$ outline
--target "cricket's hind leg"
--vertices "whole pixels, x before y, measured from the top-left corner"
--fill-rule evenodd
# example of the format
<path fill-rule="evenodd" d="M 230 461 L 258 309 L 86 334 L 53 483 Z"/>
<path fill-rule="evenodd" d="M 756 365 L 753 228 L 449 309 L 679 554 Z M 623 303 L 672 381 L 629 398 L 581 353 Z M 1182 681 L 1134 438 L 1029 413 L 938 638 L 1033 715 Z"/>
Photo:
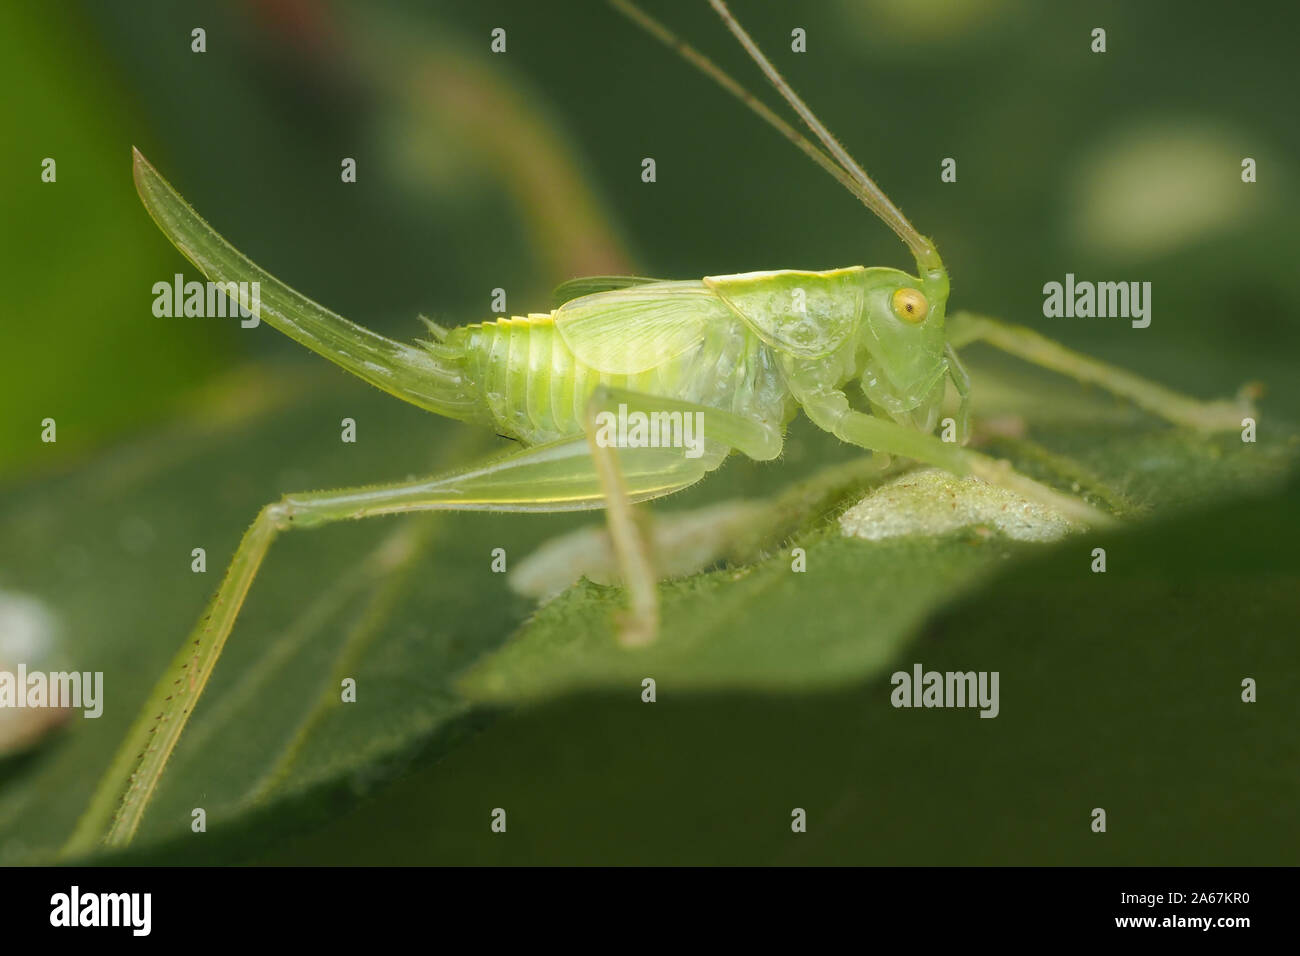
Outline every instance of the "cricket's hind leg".
<path fill-rule="evenodd" d="M 592 400 L 593 414 L 611 400 L 628 402 L 638 409 L 698 412 L 707 416 L 708 448 L 700 457 L 690 457 L 679 448 L 622 448 L 616 453 L 583 435 L 511 452 L 474 466 L 419 480 L 341 490 L 290 494 L 262 509 L 240 542 L 224 578 L 200 620 L 146 702 L 64 850 L 65 857 L 91 852 L 101 840 L 118 847 L 130 843 L 166 764 L 208 680 L 268 550 L 280 533 L 377 515 L 446 510 L 513 512 L 555 512 L 598 509 L 610 503 L 611 527 L 618 527 L 629 561 L 638 561 L 629 515 L 631 503 L 667 495 L 689 486 L 721 462 L 730 446 L 775 455 L 781 443 L 761 427 L 710 409 L 601 389 Z M 624 579 L 640 589 L 637 600 L 644 604 L 645 569 L 624 567 Z M 649 600 L 654 600 L 652 576 Z"/>
<path fill-rule="evenodd" d="M 554 512 L 601 508 L 607 492 L 583 436 L 512 452 L 469 468 L 419 480 L 359 488 L 288 495 L 261 510 L 239 544 L 222 583 L 198 623 L 146 702 L 64 851 L 66 857 L 91 852 L 101 840 L 118 847 L 130 843 L 165 766 L 211 674 L 265 556 L 279 533 L 378 515 L 441 510 L 471 510 L 509 512 Z M 619 456 L 625 502 L 667 495 L 688 486 L 706 473 L 701 461 L 686 458 L 674 449 L 639 449 Z"/>
<path fill-rule="evenodd" d="M 1095 384 L 1174 424 L 1210 431 L 1241 429 L 1243 417 L 1256 417 L 1248 388 L 1243 390 L 1236 399 L 1204 402 L 1181 394 L 1129 372 L 1069 349 L 1029 329 L 966 312 L 960 312 L 949 318 L 949 344 L 958 348 L 975 341 L 981 341 L 1038 366 L 1063 374 L 1084 383 Z"/>

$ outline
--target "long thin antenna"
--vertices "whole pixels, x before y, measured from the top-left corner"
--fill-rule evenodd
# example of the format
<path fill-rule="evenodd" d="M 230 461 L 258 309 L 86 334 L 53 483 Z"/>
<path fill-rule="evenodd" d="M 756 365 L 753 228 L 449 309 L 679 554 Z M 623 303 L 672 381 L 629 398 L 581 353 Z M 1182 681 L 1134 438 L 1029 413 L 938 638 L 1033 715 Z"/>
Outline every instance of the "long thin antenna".
<path fill-rule="evenodd" d="M 723 4 L 714 2 L 715 9 L 777 88 L 815 134 L 831 149 L 834 157 L 816 146 L 745 89 L 727 73 L 629 0 L 608 0 L 613 7 L 682 57 L 732 95 L 812 159 L 889 226 L 909 247 L 923 270 L 943 269 L 942 264 L 932 243 L 920 234 L 794 93 Z"/>
<path fill-rule="evenodd" d="M 730 11 L 723 0 L 708 0 L 714 10 L 773 85 L 842 167 L 863 187 L 870 199 L 864 201 L 911 249 L 922 267 L 942 266 L 932 241 L 921 235 L 793 90 Z"/>
<path fill-rule="evenodd" d="M 860 187 L 831 156 L 819 148 L 745 89 L 733 78 L 714 63 L 629 0 L 608 0 L 612 6 L 647 32 L 676 52 L 772 126 L 831 175 L 838 182 L 871 208 L 871 203 Z"/>

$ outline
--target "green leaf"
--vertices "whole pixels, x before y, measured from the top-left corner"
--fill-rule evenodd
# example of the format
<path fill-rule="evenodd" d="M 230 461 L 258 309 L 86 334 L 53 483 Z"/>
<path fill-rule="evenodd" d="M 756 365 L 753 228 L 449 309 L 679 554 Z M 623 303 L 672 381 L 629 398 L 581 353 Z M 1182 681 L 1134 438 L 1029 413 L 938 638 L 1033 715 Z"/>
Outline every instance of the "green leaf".
<path fill-rule="evenodd" d="M 1300 833 L 1290 822 L 1300 791 L 1294 700 L 1300 692 L 1300 656 L 1287 623 L 1294 614 L 1300 528 L 1300 484 L 1294 482 L 1265 496 L 1212 505 L 1183 517 L 1029 553 L 1029 560 L 1005 561 L 982 588 L 948 604 L 875 676 L 842 688 L 811 693 L 676 693 L 662 680 L 655 705 L 642 704 L 635 688 L 558 698 L 503 718 L 447 760 L 417 771 L 367 805 L 311 834 L 254 857 L 259 863 L 482 864 L 982 865 L 1276 865 L 1300 854 Z M 983 720 L 971 709 L 894 709 L 889 674 L 920 662 L 926 669 L 1000 671 L 1000 713 Z M 487 807 L 509 807 L 512 840 L 487 837 Z M 1113 557 L 1105 576 L 1089 572 L 1090 548 L 1100 545 Z M 793 837 L 788 826 L 793 806 L 807 810 L 808 833 Z M 1106 835 L 1091 832 L 1091 811 L 1100 805 L 1109 813 Z M 1258 702 L 1243 703 L 1241 680 L 1258 680 Z"/>

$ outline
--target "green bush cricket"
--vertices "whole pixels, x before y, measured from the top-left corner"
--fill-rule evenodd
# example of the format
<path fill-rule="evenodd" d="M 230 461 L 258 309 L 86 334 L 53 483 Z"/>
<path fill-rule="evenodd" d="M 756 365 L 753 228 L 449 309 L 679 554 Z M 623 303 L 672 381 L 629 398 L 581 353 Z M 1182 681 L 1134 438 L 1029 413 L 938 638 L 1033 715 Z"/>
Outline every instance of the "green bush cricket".
<path fill-rule="evenodd" d="M 520 447 L 483 463 L 432 477 L 369 487 L 286 495 L 260 511 L 239 545 L 218 591 L 132 727 L 65 850 L 66 855 L 128 844 L 217 660 L 268 549 L 280 532 L 376 515 L 443 510 L 546 512 L 603 509 L 630 605 L 618 629 L 625 645 L 653 641 L 658 625 L 657 583 L 648 546 L 634 518 L 632 504 L 680 492 L 717 468 L 733 450 L 763 461 L 780 455 L 786 426 L 800 410 L 823 431 L 881 456 L 896 456 L 983 478 L 1094 526 L 1112 520 L 1085 502 L 1021 476 L 1004 463 L 933 435 L 949 380 L 960 398 L 958 433 L 965 438 L 970 386 L 955 348 L 978 339 L 1044 367 L 1103 387 L 1176 424 L 1205 429 L 1235 428 L 1250 410 L 1245 401 L 1199 402 L 1064 348 L 1031 331 L 962 313 L 946 321 L 949 277 L 933 242 L 920 234 L 795 94 L 720 0 L 709 0 L 721 19 L 819 141 L 815 146 L 708 60 L 626 0 L 610 0 L 615 7 L 726 89 L 820 165 L 900 236 L 917 262 L 916 276 L 894 268 L 854 266 L 824 271 L 769 271 L 674 281 L 629 277 L 594 277 L 561 285 L 553 311 L 447 329 L 428 322 L 429 339 L 409 346 L 371 332 L 312 302 L 248 260 L 209 226 L 137 151 L 134 155 L 135 184 L 145 207 L 169 239 L 210 281 L 260 284 L 260 319 L 381 390 L 434 413 L 488 428 L 517 441 Z M 683 438 L 690 420 L 702 423 L 693 443 L 610 440 L 609 424 L 615 414 L 638 414 Z M 870 411 L 854 408 L 848 388 L 859 389 Z"/>

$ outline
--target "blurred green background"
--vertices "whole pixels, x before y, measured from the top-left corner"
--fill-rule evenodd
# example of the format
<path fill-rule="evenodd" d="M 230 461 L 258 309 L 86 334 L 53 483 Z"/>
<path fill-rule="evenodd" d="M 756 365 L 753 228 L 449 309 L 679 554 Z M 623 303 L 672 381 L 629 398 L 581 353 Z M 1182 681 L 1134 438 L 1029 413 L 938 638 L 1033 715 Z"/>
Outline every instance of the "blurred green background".
<path fill-rule="evenodd" d="M 150 862 L 1293 862 L 1300 844 L 1279 810 L 1296 800 L 1295 487 L 1280 484 L 1295 451 L 1287 421 L 1300 419 L 1300 292 L 1293 281 L 1297 192 L 1293 5 L 1049 4 L 995 0 L 845 0 L 813 4 L 737 2 L 734 9 L 798 90 L 923 232 L 935 237 L 953 278 L 951 306 L 996 314 L 1206 399 L 1262 381 L 1260 463 L 1200 481 L 1194 464 L 1243 454 L 1233 439 L 1189 452 L 1100 398 L 1051 383 L 1035 401 L 1082 437 L 1033 436 L 1147 505 L 1197 507 L 1127 533 L 1104 602 L 1077 572 L 1088 542 L 941 569 L 894 624 L 879 661 L 845 669 L 840 686 L 706 687 L 641 705 L 638 682 L 614 680 L 518 706 L 467 701 L 454 680 L 507 640 L 533 609 L 485 569 L 493 546 L 521 556 L 577 519 L 478 517 L 339 528 L 278 543 L 127 860 Z M 140 208 L 129 174 L 133 144 L 239 249 L 291 285 L 346 316 L 399 338 L 418 335 L 417 312 L 451 325 L 487 318 L 493 288 L 505 288 L 512 314 L 550 308 L 549 288 L 572 275 L 618 271 L 679 278 L 762 269 L 909 264 L 898 241 L 833 182 L 703 78 L 600 3 L 245 3 L 9 4 L 0 9 L 0 59 L 12 146 L 0 152 L 7 298 L 0 324 L 0 593 L 34 596 L 53 612 L 52 652 L 73 667 L 106 671 L 108 709 L 0 762 L 0 864 L 45 861 L 59 848 L 140 702 L 192 623 L 256 507 L 289 490 L 380 481 L 460 463 L 501 444 L 382 397 L 271 332 L 213 319 L 155 319 L 151 286 L 178 271 L 197 279 Z M 967 669 L 975 653 L 1003 670 L 1003 717 L 882 710 L 894 660 Z M 1153 324 L 1042 318 L 1042 286 L 1067 274 L 1153 283 Z M 852 452 L 798 426 L 780 464 L 733 464 L 683 504 L 771 493 Z M 768 99 L 775 99 L 703 2 L 646 7 Z M 867 635 L 879 610 L 847 578 L 828 576 L 818 601 L 837 603 L 823 627 Z M 737 610 L 731 630 L 781 620 L 797 657 L 809 595 Z M 359 667 L 363 718 L 323 706 L 340 660 Z M 410 533 L 422 550 L 398 575 L 366 570 L 382 542 Z M 1100 841 L 1085 826 L 1094 805 L 1125 821 Z M 1241 705 L 1234 690 L 1247 674 L 1261 679 L 1261 703 Z M 488 833 L 489 810 L 510 810 L 508 837 Z M 792 806 L 810 809 L 810 833 L 791 837 Z M 337 442 L 341 417 L 358 419 L 358 445 Z M 1128 428 L 1123 456 L 1096 413 Z M 209 833 L 188 832 L 193 806 L 209 809 Z M 991 393 L 1004 366 L 975 360 Z M 195 546 L 208 549 L 207 576 L 188 570 Z M 358 182 L 340 183 L 341 158 L 357 158 Z M 1089 52 L 1095 26 L 1108 30 L 1108 53 Z M 1258 160 L 1258 183 L 1240 182 L 1244 156 Z M 507 53 L 488 52 L 494 27 L 507 29 Z M 940 182 L 941 158 L 957 158 L 957 182 Z M 792 28 L 807 30 L 808 53 L 790 52 Z M 58 420 L 58 443 L 39 441 L 45 417 Z M 42 158 L 57 160 L 57 183 L 40 182 Z M 640 182 L 645 156 L 657 160 L 657 183 Z M 192 28 L 205 28 L 207 52 L 191 53 Z"/>

